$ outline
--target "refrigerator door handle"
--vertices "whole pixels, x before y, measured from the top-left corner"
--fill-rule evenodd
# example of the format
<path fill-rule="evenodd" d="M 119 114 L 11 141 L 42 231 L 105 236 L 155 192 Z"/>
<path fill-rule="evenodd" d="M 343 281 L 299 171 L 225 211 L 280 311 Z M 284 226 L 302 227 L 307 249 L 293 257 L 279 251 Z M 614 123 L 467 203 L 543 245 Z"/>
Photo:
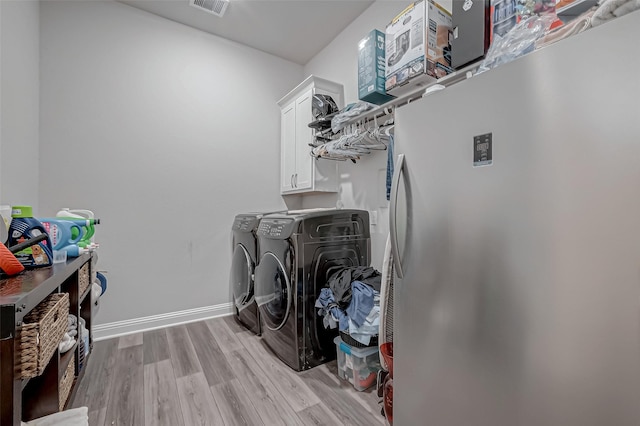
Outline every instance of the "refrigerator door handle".
<path fill-rule="evenodd" d="M 398 278 L 403 278 L 402 262 L 401 262 L 398 244 L 397 227 L 397 202 L 398 192 L 401 176 L 404 172 L 404 154 L 399 154 L 394 168 L 395 172 L 393 178 L 390 197 L 391 204 L 389 217 L 390 223 L 390 231 L 391 249 L 395 271 Z"/>

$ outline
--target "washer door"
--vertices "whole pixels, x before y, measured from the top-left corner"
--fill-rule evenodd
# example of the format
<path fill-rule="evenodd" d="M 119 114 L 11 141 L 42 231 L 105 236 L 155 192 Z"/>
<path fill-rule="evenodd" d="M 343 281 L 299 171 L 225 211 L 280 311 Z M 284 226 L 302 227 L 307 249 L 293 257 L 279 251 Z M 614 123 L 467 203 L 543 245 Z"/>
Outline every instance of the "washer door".
<path fill-rule="evenodd" d="M 274 254 L 267 252 L 262 257 L 256 270 L 256 301 L 259 307 L 266 326 L 271 330 L 279 330 L 285 323 L 288 317 L 291 304 L 291 288 L 288 276 L 282 263 Z"/>
<path fill-rule="evenodd" d="M 230 275 L 231 286 L 236 307 L 239 311 L 245 308 L 253 295 L 253 286 L 252 284 L 254 272 L 254 265 L 248 252 L 242 244 L 237 244 L 233 254 Z"/>

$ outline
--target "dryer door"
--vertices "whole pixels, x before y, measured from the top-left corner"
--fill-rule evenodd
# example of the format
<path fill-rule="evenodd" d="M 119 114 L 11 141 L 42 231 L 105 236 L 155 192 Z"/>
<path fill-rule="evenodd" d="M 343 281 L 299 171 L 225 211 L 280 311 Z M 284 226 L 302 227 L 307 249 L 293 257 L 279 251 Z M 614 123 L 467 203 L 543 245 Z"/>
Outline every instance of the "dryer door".
<path fill-rule="evenodd" d="M 279 330 L 286 322 L 290 310 L 292 293 L 289 278 L 282 263 L 272 252 L 267 252 L 262 257 L 256 272 L 256 301 L 260 309 L 265 325 L 272 330 Z"/>
<path fill-rule="evenodd" d="M 237 244 L 233 253 L 231 271 L 230 276 L 231 286 L 236 307 L 240 311 L 247 306 L 253 294 L 253 285 L 254 265 L 248 252 L 243 245 Z"/>

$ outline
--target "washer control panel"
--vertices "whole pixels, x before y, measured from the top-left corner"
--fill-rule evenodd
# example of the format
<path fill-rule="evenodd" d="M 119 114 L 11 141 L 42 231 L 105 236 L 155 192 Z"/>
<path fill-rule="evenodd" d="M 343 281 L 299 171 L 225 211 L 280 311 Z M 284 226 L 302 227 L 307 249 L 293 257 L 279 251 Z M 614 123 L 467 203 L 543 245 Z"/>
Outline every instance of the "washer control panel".
<path fill-rule="evenodd" d="M 293 220 L 291 219 L 281 219 L 269 218 L 267 219 L 263 219 L 260 223 L 257 234 L 263 236 L 270 238 L 277 239 L 281 239 L 288 238 L 292 234 Z"/>
<path fill-rule="evenodd" d="M 239 216 L 235 218 L 235 220 L 232 229 L 243 232 L 251 232 L 255 227 L 258 221 L 258 218 L 251 216 Z"/>

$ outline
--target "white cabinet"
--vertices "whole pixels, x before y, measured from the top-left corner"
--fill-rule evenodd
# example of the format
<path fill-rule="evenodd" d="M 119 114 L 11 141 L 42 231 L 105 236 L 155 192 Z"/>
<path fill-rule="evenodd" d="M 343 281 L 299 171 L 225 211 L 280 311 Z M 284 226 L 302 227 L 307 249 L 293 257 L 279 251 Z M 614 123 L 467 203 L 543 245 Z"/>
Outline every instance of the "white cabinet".
<path fill-rule="evenodd" d="M 338 176 L 337 165 L 335 161 L 323 159 L 317 160 L 310 155 L 314 129 L 309 128 L 308 124 L 313 121 L 312 110 L 312 98 L 314 94 L 326 94 L 331 96 L 339 107 L 343 108 L 343 85 L 332 82 L 311 75 L 278 102 L 281 109 L 281 194 L 288 194 L 310 192 L 338 192 Z"/>

